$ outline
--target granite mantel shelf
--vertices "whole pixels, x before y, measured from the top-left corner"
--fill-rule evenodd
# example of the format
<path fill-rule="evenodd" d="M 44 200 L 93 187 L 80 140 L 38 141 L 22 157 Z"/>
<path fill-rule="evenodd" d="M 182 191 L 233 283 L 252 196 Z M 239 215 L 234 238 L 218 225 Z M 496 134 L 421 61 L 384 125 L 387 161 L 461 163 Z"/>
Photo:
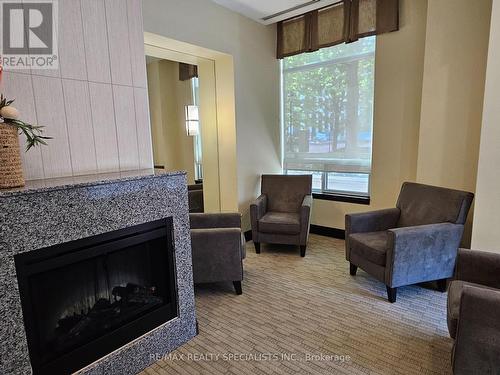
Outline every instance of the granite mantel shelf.
<path fill-rule="evenodd" d="M 26 181 L 26 185 L 18 188 L 4 189 L 0 189 L 0 197 L 5 196 L 10 196 L 58 190 L 107 184 L 120 181 L 125 181 L 142 180 L 146 178 L 153 178 L 163 176 L 171 176 L 184 175 L 185 171 L 179 171 L 169 172 L 159 169 L 144 169 L 137 170 L 117 172 L 93 174 L 77 176 L 36 180 Z"/>
<path fill-rule="evenodd" d="M 2 342 L 0 349 L 0 374 L 30 375 L 31 370 L 15 267 L 15 255 L 36 250 L 63 243 L 169 217 L 173 217 L 175 257 L 178 301 L 178 316 L 78 372 L 84 374 L 116 375 L 135 374 L 154 362 L 156 357 L 170 352 L 186 342 L 196 335 L 196 325 L 189 223 L 187 181 L 185 172 L 167 172 L 150 169 L 146 170 L 32 181 L 22 188 L 0 191 L 0 293 L 2 297 L 0 301 L 0 338 Z"/>

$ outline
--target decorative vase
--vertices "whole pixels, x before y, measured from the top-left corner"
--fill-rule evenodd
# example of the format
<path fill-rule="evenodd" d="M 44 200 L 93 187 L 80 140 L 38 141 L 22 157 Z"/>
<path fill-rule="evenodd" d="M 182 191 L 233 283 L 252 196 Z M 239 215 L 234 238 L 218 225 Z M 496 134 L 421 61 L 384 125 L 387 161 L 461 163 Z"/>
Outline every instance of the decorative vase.
<path fill-rule="evenodd" d="M 23 175 L 23 171 L 18 134 L 18 129 L 15 127 L 4 123 L 0 123 L 0 189 L 12 188 L 17 187 L 21 187 L 25 185 L 25 180 Z"/>

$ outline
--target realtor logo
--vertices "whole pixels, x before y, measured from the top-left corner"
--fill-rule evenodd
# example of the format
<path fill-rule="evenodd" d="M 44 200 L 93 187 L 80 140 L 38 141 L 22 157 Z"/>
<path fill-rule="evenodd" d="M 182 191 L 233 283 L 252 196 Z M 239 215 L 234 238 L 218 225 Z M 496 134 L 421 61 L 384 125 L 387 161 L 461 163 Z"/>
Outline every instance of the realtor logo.
<path fill-rule="evenodd" d="M 4 68 L 17 69 L 56 69 L 58 61 L 57 54 L 57 0 L 34 0 L 23 2 L 12 0 L 0 0 L 0 17 L 2 24 L 0 30 L 1 34 L 0 63 Z"/>

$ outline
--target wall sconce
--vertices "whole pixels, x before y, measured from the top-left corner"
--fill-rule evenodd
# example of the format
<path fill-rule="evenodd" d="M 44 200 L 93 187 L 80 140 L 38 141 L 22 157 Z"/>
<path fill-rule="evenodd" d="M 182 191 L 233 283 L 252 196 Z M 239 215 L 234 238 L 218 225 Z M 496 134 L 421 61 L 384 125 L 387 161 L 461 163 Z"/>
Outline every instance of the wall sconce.
<path fill-rule="evenodd" d="M 187 135 L 190 136 L 195 136 L 199 135 L 200 131 L 199 126 L 199 110 L 198 106 L 194 105 L 186 105 L 185 108 L 186 130 Z"/>

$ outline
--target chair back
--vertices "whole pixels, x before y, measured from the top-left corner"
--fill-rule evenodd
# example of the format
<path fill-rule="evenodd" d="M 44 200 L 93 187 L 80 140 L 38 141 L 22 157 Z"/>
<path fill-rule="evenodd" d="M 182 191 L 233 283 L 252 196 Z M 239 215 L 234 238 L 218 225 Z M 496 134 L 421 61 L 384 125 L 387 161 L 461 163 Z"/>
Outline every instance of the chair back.
<path fill-rule="evenodd" d="M 467 219 L 467 215 L 474 197 L 473 193 L 445 188 L 416 183 L 406 182 L 403 185 L 398 199 L 397 206 L 401 211 L 398 227 L 403 227 L 423 225 L 449 222 L 463 225 Z"/>
<path fill-rule="evenodd" d="M 312 175 L 262 175 L 261 193 L 267 195 L 267 199 L 268 211 L 281 212 L 292 212 L 297 213 L 299 211 L 305 196 L 312 194 Z"/>

